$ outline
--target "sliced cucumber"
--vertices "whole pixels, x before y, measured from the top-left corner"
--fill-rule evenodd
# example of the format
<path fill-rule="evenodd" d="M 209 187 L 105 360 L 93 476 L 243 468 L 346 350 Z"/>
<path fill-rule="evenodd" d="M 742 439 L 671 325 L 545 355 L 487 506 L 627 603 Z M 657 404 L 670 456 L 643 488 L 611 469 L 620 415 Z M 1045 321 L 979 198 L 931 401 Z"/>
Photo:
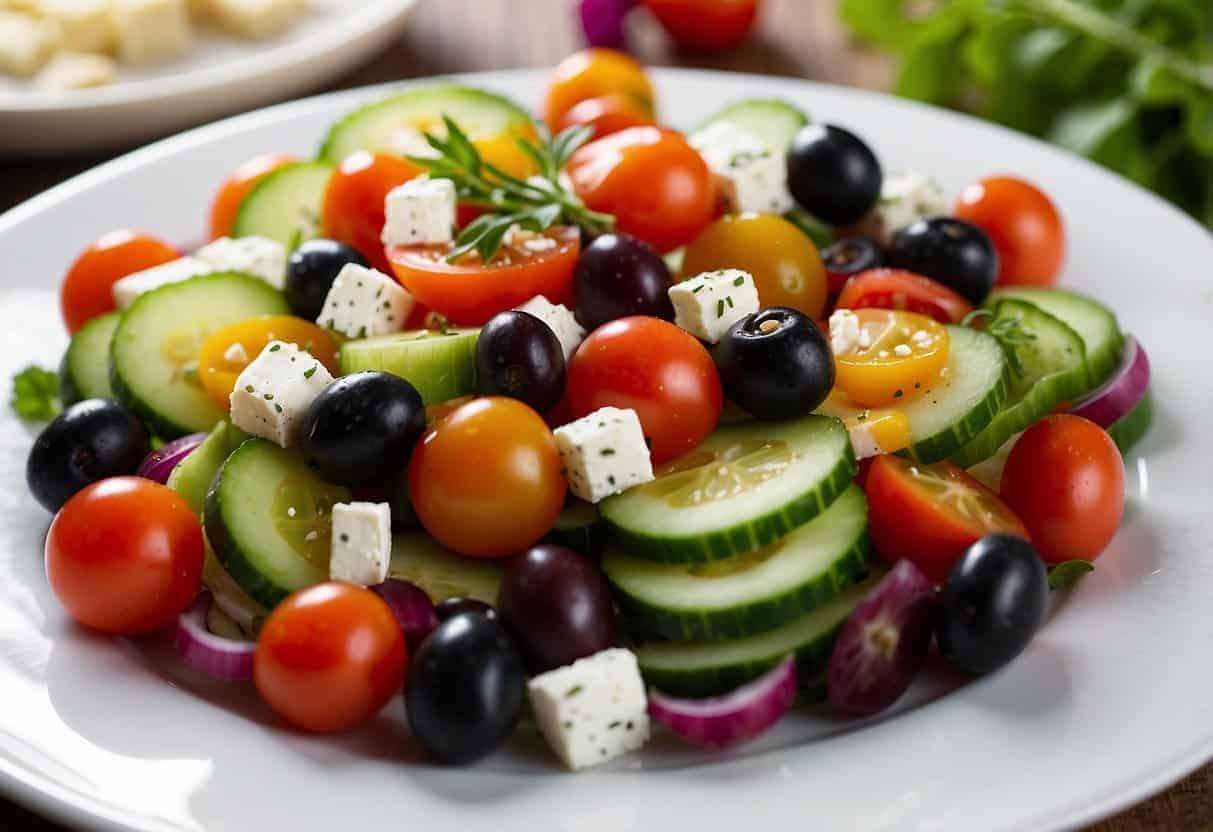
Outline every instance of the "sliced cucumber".
<path fill-rule="evenodd" d="M 687 641 L 740 638 L 775 629 L 824 604 L 867 573 L 867 501 L 861 489 L 853 485 L 822 514 L 774 543 L 754 552 L 705 565 L 660 564 L 628 556 L 613 548 L 604 556 L 602 568 L 616 590 L 631 630 Z"/>
<path fill-rule="evenodd" d="M 703 697 L 728 692 L 763 674 L 790 654 L 795 654 L 801 686 L 811 686 L 825 668 L 838 630 L 853 610 L 880 579 L 877 575 L 849 588 L 824 605 L 778 629 L 743 639 L 713 642 L 654 642 L 640 646 L 636 652 L 642 674 L 648 683 L 662 691 L 679 696 Z"/>
<path fill-rule="evenodd" d="M 808 117 L 794 105 L 782 99 L 752 98 L 734 102 L 699 124 L 691 133 L 693 141 L 694 134 L 720 122 L 729 123 L 750 133 L 762 142 L 769 150 L 785 153 L 797 131 L 808 123 Z"/>
<path fill-rule="evenodd" d="M 227 457 L 249 437 L 224 418 L 211 432 L 209 436 L 172 471 L 167 482 L 167 486 L 179 493 L 195 513 L 201 516 L 205 507 L 206 497 L 215 475 Z"/>
<path fill-rule="evenodd" d="M 475 350 L 479 329 L 448 329 L 443 331 L 431 330 L 412 331 L 346 342 L 340 349 L 340 367 L 342 374 L 371 370 L 383 371 L 402 377 L 413 384 L 426 404 L 435 404 L 476 392 L 475 363 Z"/>
<path fill-rule="evenodd" d="M 1127 414 L 1110 426 L 1107 432 L 1116 443 L 1121 452 L 1122 456 L 1127 454 L 1147 433 L 1153 421 L 1154 411 L 1154 404 L 1151 392 L 1147 390 L 1139 403 Z"/>
<path fill-rule="evenodd" d="M 411 533 L 394 536 L 389 573 L 392 577 L 412 582 L 424 590 L 435 604 L 450 598 L 473 598 L 495 606 L 502 573 L 501 567 L 494 561 L 464 557 L 451 552 L 424 533 Z"/>
<path fill-rule="evenodd" d="M 848 487 L 857 468 L 846 429 L 838 420 L 817 415 L 789 423 L 746 423 L 722 427 L 694 451 L 662 467 L 655 481 L 603 501 L 599 507 L 615 545 L 634 556 L 670 563 L 705 562 L 743 554 L 772 543 L 822 513 Z"/>
<path fill-rule="evenodd" d="M 437 84 L 413 88 L 357 109 L 334 124 L 326 137 L 320 150 L 319 157 L 336 164 L 354 152 L 361 150 L 394 152 L 399 145 L 392 135 L 403 128 L 444 134 L 442 115 L 450 116 L 471 139 L 494 137 L 512 130 L 521 136 L 532 131 L 531 118 L 527 112 L 506 98 L 483 90 L 451 84 Z"/>
<path fill-rule="evenodd" d="M 1073 400 L 1085 391 L 1088 380 L 1084 343 L 1072 328 L 1033 304 L 1013 298 L 1004 298 L 995 303 L 987 328 L 1014 320 L 1027 338 L 1014 346 L 1023 372 L 1013 372 L 1009 397 L 1003 408 L 986 429 L 951 457 L 955 463 L 967 468 L 993 456 L 1008 439 L 1051 412 L 1061 403 Z"/>
<path fill-rule="evenodd" d="M 232 452 L 218 472 L 206 500 L 204 524 L 206 535 L 221 565 L 251 598 L 271 610 L 292 592 L 328 579 L 329 571 L 332 505 L 350 500 L 350 490 L 323 482 L 298 455 L 262 439 L 249 439 Z"/>
<path fill-rule="evenodd" d="M 258 278 L 246 274 L 224 273 L 196 277 L 142 294 L 124 313 L 113 336 L 110 352 L 110 380 L 116 399 L 140 415 L 154 434 L 166 439 L 210 429 L 227 414 L 207 394 L 196 379 L 196 359 L 203 340 L 219 328 L 261 315 L 290 314 L 282 294 Z"/>
<path fill-rule="evenodd" d="M 579 500 L 575 500 L 562 510 L 553 528 L 546 537 L 546 541 L 571 548 L 584 554 L 599 554 L 606 545 L 608 534 L 598 509 L 592 504 Z"/>
<path fill-rule="evenodd" d="M 320 236 L 323 197 L 333 170 L 332 166 L 322 161 L 290 163 L 276 170 L 255 186 L 241 203 L 234 223 L 232 237 L 258 236 L 276 240 L 291 251 L 300 242 Z"/>
<path fill-rule="evenodd" d="M 62 363 L 60 374 L 61 399 L 65 407 L 82 400 L 95 398 L 110 399 L 113 395 L 109 380 L 109 347 L 121 316 L 115 312 L 97 317 L 87 322 L 72 338 Z"/>
<path fill-rule="evenodd" d="M 996 291 L 991 299 L 991 304 L 1003 298 L 1015 298 L 1029 302 L 1070 326 L 1084 342 L 1089 376 L 1085 393 L 1100 385 L 1114 372 L 1120 361 L 1124 339 L 1115 315 L 1108 308 L 1088 297 L 1064 290 L 1029 287 L 1014 287 Z"/>

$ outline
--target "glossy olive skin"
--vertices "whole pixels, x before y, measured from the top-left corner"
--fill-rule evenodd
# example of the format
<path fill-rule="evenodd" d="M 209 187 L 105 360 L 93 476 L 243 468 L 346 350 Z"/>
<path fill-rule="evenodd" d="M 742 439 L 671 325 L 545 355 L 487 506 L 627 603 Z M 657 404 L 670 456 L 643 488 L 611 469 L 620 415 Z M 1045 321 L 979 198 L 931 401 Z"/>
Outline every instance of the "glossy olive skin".
<path fill-rule="evenodd" d="M 893 265 L 934 279 L 965 297 L 976 307 L 980 307 L 991 292 L 999 270 L 999 258 L 992 241 L 980 228 L 962 220 L 949 217 L 934 217 L 917 221 L 895 234 L 890 255 Z"/>
<path fill-rule="evenodd" d="M 865 235 L 856 235 L 838 240 L 822 251 L 822 260 L 830 280 L 832 290 L 840 290 L 842 285 L 850 277 L 870 269 L 878 268 L 884 265 L 884 256 L 879 245 L 872 238 Z"/>
<path fill-rule="evenodd" d="M 313 321 L 317 319 L 322 311 L 325 298 L 335 279 L 344 266 L 352 263 L 368 268 L 368 263 L 358 251 L 349 246 L 333 240 L 320 238 L 302 242 L 289 256 L 284 293 L 289 307 L 294 315 Z"/>
<path fill-rule="evenodd" d="M 517 639 L 530 673 L 535 674 L 563 666 L 612 646 L 615 638 L 615 612 L 609 586 L 597 564 L 578 552 L 558 545 L 540 544 L 508 562 L 499 592 L 497 607 L 499 618 Z"/>
<path fill-rule="evenodd" d="M 409 382 L 389 373 L 366 371 L 343 377 L 330 384 L 314 401 L 300 422 L 299 431 L 300 448 L 307 463 L 327 482 L 352 486 L 362 485 L 382 480 L 406 467 L 413 448 L 425 428 L 425 409 L 420 395 Z"/>
<path fill-rule="evenodd" d="M 873 208 L 881 193 L 883 174 L 879 161 L 866 143 L 846 129 L 831 125 L 809 124 L 798 131 L 792 141 L 787 158 L 787 180 L 789 190 L 798 203 L 811 214 L 834 225 L 848 225 L 859 221 Z"/>
<path fill-rule="evenodd" d="M 495 608 L 485 602 L 472 598 L 448 598 L 437 605 L 435 610 L 440 621 L 444 621 L 457 615 L 466 614 L 482 615 L 494 620 L 498 620 L 497 612 Z"/>
<path fill-rule="evenodd" d="M 551 327 L 535 316 L 518 310 L 509 310 L 497 314 L 482 327 L 476 346 L 476 367 L 479 393 L 506 396 L 520 400 L 540 413 L 547 412 L 559 402 L 564 391 L 566 379 L 566 368 L 562 347 Z"/>
<path fill-rule="evenodd" d="M 674 321 L 675 313 L 667 292 L 671 282 L 670 271 L 663 258 L 648 244 L 627 234 L 611 233 L 599 236 L 582 251 L 574 275 L 576 315 L 580 323 L 590 331 L 614 319 L 642 315 Z"/>
<path fill-rule="evenodd" d="M 37 501 L 50 512 L 57 512 L 70 497 L 88 485 L 106 478 L 133 474 L 150 451 L 149 433 L 138 418 L 114 401 L 91 399 L 79 402 L 66 409 L 45 428 L 34 443 L 27 460 L 26 478 L 29 489 Z"/>
<path fill-rule="evenodd" d="M 956 667 L 973 675 L 985 674 L 1004 666 L 1022 652 L 1042 625 L 1048 601 L 1048 586 L 1046 569 L 1038 554 L 1028 542 L 1019 537 L 1003 534 L 989 534 L 970 546 L 949 573 L 940 595 L 940 619 L 938 623 L 937 638 L 941 652 Z"/>
<path fill-rule="evenodd" d="M 824 402 L 835 383 L 835 366 L 827 339 L 812 320 L 799 311 L 784 307 L 773 307 L 739 320 L 712 350 L 726 396 L 756 418 L 767 420 L 786 420 L 808 415 Z"/>
<path fill-rule="evenodd" d="M 500 747 L 513 733 L 522 710 L 525 687 L 525 678 L 521 656 L 510 637 L 497 621 L 480 614 L 463 613 L 443 621 L 429 636 L 411 659 L 405 694 L 406 709 L 412 733 L 438 761 L 450 764 L 466 764 L 481 758 Z"/>

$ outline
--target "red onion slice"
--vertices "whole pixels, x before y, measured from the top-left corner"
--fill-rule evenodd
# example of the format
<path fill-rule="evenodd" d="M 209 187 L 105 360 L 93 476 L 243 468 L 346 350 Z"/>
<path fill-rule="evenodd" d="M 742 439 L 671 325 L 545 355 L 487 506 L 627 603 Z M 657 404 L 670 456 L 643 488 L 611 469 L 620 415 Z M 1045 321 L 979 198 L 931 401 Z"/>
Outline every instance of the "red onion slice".
<path fill-rule="evenodd" d="M 383 583 L 369 588 L 386 602 L 403 630 L 410 652 L 415 651 L 429 634 L 438 626 L 439 622 L 433 603 L 426 592 L 411 582 L 395 579 L 389 579 Z"/>
<path fill-rule="evenodd" d="M 627 15 L 636 4 L 638 0 L 579 0 L 579 15 L 587 43 L 591 46 L 621 49 L 626 49 L 626 36 L 625 23 Z"/>
<path fill-rule="evenodd" d="M 225 681 L 245 681 L 251 679 L 253 674 L 253 657 L 257 643 L 250 641 L 238 641 L 216 635 L 207 629 L 207 615 L 212 602 L 211 594 L 203 592 L 191 607 L 179 616 L 174 641 L 174 647 L 187 665 L 203 674 Z"/>
<path fill-rule="evenodd" d="M 774 725 L 791 707 L 795 699 L 798 685 L 795 660 L 790 656 L 765 675 L 723 696 L 704 699 L 680 699 L 653 692 L 649 700 L 649 712 L 654 719 L 691 744 L 712 748 L 727 748 L 756 737 Z"/>
<path fill-rule="evenodd" d="M 1144 349 L 1133 336 L 1126 336 L 1121 363 L 1110 379 L 1072 408 L 1071 412 L 1088 419 L 1106 429 L 1124 417 L 1140 403 L 1148 388 L 1151 374 L 1148 357 Z"/>
<path fill-rule="evenodd" d="M 155 481 L 161 484 L 166 484 L 170 475 L 177 465 L 191 453 L 207 438 L 208 434 L 198 433 L 173 440 L 148 455 L 137 470 L 136 475 Z"/>

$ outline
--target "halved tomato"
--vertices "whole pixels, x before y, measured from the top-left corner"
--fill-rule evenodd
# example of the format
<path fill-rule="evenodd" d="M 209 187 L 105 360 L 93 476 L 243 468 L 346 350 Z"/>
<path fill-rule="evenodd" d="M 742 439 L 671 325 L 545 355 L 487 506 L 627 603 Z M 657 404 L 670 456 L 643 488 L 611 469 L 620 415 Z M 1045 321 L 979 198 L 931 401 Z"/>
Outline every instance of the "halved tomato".
<path fill-rule="evenodd" d="M 949 288 L 933 280 L 906 270 L 879 268 L 862 272 L 849 279 L 842 289 L 837 302 L 837 308 L 876 308 L 908 311 L 926 315 L 942 323 L 958 323 L 973 310 L 968 300 Z"/>
<path fill-rule="evenodd" d="M 927 388 L 938 379 L 948 360 L 950 340 L 947 330 L 934 319 L 916 313 L 891 310 L 864 308 L 854 313 L 858 320 L 858 338 L 843 351 L 836 351 L 837 386 L 856 403 L 865 407 L 882 407 L 910 400 L 916 392 Z"/>
<path fill-rule="evenodd" d="M 223 408 L 229 407 L 229 398 L 239 374 L 271 342 L 277 340 L 295 344 L 312 354 L 334 375 L 338 375 L 339 368 L 336 345 L 327 331 L 308 321 L 290 315 L 272 315 L 257 317 L 224 327 L 207 338 L 201 348 L 198 361 L 198 378 L 210 397 Z"/>

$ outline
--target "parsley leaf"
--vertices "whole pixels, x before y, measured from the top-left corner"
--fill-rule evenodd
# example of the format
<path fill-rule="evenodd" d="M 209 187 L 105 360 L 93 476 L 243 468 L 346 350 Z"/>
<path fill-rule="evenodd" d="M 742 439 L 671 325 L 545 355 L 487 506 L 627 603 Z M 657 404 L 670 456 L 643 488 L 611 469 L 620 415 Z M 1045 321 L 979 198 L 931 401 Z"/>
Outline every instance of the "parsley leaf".
<path fill-rule="evenodd" d="M 1048 577 L 1049 586 L 1051 590 L 1063 590 L 1071 588 L 1082 576 L 1094 570 L 1094 564 L 1089 561 L 1079 559 L 1075 559 L 1060 563 L 1049 570 Z"/>
<path fill-rule="evenodd" d="M 49 421 L 55 418 L 62 409 L 59 397 L 59 386 L 57 373 L 31 365 L 14 376 L 10 404 L 19 417 L 31 421 Z"/>

